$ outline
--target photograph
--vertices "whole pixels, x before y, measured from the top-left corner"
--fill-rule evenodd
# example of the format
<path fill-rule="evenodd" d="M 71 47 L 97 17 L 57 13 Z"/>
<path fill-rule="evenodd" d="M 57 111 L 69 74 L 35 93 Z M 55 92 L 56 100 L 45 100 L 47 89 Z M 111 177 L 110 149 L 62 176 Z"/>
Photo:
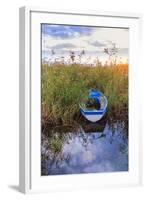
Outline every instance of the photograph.
<path fill-rule="evenodd" d="M 41 67 L 41 131 L 41 176 L 56 175 L 94 173 L 109 173 L 129 171 L 129 154 L 128 137 L 129 139 L 128 124 L 129 119 L 128 110 L 129 106 L 128 99 L 128 84 L 129 40 L 129 28 L 121 27 L 113 27 L 95 26 L 68 24 L 61 24 L 41 23 L 40 30 L 40 37 L 41 47 L 40 51 L 41 59 L 40 63 Z"/>

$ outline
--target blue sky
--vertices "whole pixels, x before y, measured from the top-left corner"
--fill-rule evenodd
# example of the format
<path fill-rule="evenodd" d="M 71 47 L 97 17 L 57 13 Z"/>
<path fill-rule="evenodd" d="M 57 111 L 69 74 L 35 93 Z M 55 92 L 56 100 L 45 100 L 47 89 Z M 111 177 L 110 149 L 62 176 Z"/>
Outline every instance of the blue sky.
<path fill-rule="evenodd" d="M 52 36 L 53 37 L 58 37 L 62 39 L 69 38 L 70 38 L 74 37 L 74 33 L 79 33 L 81 35 L 90 35 L 92 33 L 92 29 L 91 27 L 79 26 L 73 26 L 69 25 L 71 26 L 65 25 L 53 25 L 43 24 L 42 27 L 42 33 L 48 35 Z"/>
<path fill-rule="evenodd" d="M 75 52 L 79 52 L 83 50 L 84 49 L 86 53 L 95 54 L 97 55 L 99 53 L 104 55 L 104 48 L 111 47 L 114 42 L 119 50 L 119 56 L 121 51 L 126 58 L 128 58 L 129 38 L 129 33 L 128 29 L 112 28 L 100 27 L 78 26 L 68 25 L 42 24 L 42 50 L 43 54 L 46 54 L 53 49 L 55 52 L 60 54 L 65 52 L 69 52 L 71 50 Z"/>

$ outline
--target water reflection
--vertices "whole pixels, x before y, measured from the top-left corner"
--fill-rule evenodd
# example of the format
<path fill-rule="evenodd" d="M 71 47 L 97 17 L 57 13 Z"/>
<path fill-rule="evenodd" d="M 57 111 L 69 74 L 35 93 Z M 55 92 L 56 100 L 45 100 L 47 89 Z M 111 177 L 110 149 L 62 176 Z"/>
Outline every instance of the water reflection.
<path fill-rule="evenodd" d="M 107 172 L 124 171 L 128 171 L 128 140 L 124 131 L 124 122 L 116 122 L 112 126 L 106 123 L 102 130 L 100 126 L 100 131 L 96 132 L 85 132 L 82 126 L 72 133 L 68 132 L 63 133 L 57 130 L 53 130 L 49 136 L 42 133 L 42 151 L 41 149 L 42 157 L 42 175 L 72 174 L 85 173 Z"/>

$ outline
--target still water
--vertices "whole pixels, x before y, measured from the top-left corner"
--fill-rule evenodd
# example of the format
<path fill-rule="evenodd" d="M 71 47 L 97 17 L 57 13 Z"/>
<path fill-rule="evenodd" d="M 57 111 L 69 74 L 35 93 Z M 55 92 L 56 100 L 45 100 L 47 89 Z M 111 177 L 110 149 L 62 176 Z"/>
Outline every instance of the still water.
<path fill-rule="evenodd" d="M 52 135 L 48 137 L 42 133 L 42 145 L 41 152 L 42 156 L 41 169 L 41 174 L 44 175 L 74 174 L 85 173 L 113 172 L 124 171 L 128 171 L 128 139 L 125 133 L 124 124 L 123 122 L 119 122 L 112 124 L 112 128 L 107 121 L 102 130 L 98 130 L 95 132 L 91 132 L 89 129 L 86 133 L 82 126 L 77 130 L 73 132 L 67 132 L 63 133 L 58 131 L 52 131 Z"/>

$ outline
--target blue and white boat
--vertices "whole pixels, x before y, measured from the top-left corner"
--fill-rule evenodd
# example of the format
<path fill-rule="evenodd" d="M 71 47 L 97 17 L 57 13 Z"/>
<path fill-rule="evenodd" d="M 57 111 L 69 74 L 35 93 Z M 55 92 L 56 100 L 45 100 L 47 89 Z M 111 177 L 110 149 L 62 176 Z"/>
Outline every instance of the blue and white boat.
<path fill-rule="evenodd" d="M 100 120 L 103 117 L 107 110 L 107 106 L 108 104 L 107 99 L 101 92 L 94 89 L 91 89 L 89 92 L 88 98 L 87 98 L 83 101 L 80 103 L 80 110 L 83 116 L 88 120 L 92 122 L 96 122 Z"/>

